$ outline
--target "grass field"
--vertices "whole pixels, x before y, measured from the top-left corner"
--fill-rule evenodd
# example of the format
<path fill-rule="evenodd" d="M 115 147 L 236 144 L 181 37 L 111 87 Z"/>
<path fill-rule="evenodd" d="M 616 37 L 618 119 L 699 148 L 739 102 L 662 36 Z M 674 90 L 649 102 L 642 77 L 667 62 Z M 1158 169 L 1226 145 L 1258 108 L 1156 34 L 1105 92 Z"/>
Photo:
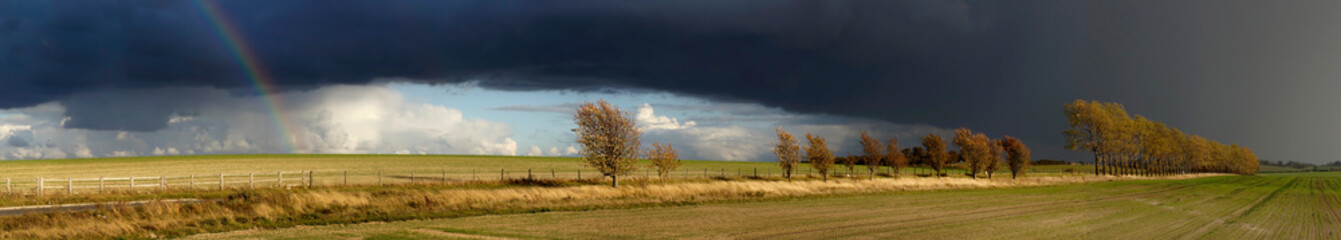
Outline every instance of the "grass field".
<path fill-rule="evenodd" d="M 592 178 L 599 176 L 576 158 L 564 157 L 470 156 L 450 155 L 201 155 L 197 156 L 171 156 L 114 158 L 0 161 L 0 178 L 14 180 L 13 188 L 20 189 L 34 188 L 38 177 L 59 181 L 66 178 L 133 177 L 151 177 L 166 176 L 169 187 L 182 187 L 191 185 L 189 176 L 195 175 L 198 181 L 215 181 L 217 174 L 231 174 L 229 181 L 245 180 L 247 173 L 255 173 L 258 179 L 268 181 L 274 179 L 277 172 L 314 171 L 314 185 L 357 184 L 377 184 L 381 173 L 384 184 L 409 183 L 411 178 L 428 182 L 447 181 L 489 180 L 526 177 L 529 169 L 535 178 L 544 179 L 556 178 L 571 179 L 579 177 Z M 680 168 L 671 174 L 671 178 L 696 178 L 718 176 L 780 176 L 782 170 L 773 162 L 739 162 L 686 160 Z M 1067 168 L 1074 168 L 1084 173 L 1088 166 L 1057 166 L 1037 166 L 1030 174 L 1047 175 L 1061 173 Z M 926 168 L 915 167 L 905 169 L 905 173 L 928 172 Z M 802 164 L 798 172 L 801 176 L 811 171 L 808 165 Z M 632 175 L 638 177 L 656 173 L 644 169 Z M 296 174 L 290 174 L 285 180 L 297 184 Z M 125 180 L 106 182 L 114 186 L 125 185 Z M 856 166 L 856 174 L 866 173 L 865 167 Z M 847 173 L 846 168 L 840 166 L 839 173 Z M 96 185 L 96 181 L 75 184 Z M 1002 171 L 1002 176 L 1009 176 L 1008 171 Z M 208 188 L 211 184 L 197 184 Z M 645 161 L 639 165 L 645 166 L 649 164 Z M 956 169 L 949 172 L 963 172 Z"/>
<path fill-rule="evenodd" d="M 1285 173 L 1256 176 L 1226 176 L 1181 180 L 1141 180 L 1020 188 L 931 191 L 793 198 L 759 202 L 753 201 L 649 208 L 494 215 L 435 220 L 306 227 L 259 231 L 255 230 L 194 236 L 193 239 L 432 239 L 451 238 L 470 239 L 493 238 L 709 238 L 786 239 L 843 238 L 876 239 L 899 238 L 1051 239 L 1341 239 L 1341 183 L 1341 173 Z"/>

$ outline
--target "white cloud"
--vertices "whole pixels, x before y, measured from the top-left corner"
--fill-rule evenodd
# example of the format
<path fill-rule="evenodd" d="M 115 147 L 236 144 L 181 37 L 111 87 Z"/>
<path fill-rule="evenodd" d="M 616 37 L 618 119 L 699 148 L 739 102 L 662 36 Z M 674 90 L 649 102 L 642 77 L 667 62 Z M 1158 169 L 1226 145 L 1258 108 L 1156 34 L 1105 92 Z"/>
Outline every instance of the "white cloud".
<path fill-rule="evenodd" d="M 770 141 L 770 136 L 755 129 L 738 126 L 729 126 L 727 127 L 701 127 L 681 130 L 649 132 L 646 136 L 644 142 L 649 144 L 653 142 L 670 143 L 678 149 L 682 158 L 712 160 L 744 161 L 749 160 L 758 160 L 765 154 L 769 153 Z"/>
<path fill-rule="evenodd" d="M 166 149 L 155 147 L 152 153 L 152 155 L 179 155 L 180 151 L 175 148 L 171 147 L 167 147 Z"/>
<path fill-rule="evenodd" d="M 654 110 L 650 104 L 644 103 L 638 107 L 635 117 L 637 123 L 645 129 L 649 130 L 670 129 L 668 130 L 691 128 L 697 124 L 693 121 L 685 121 L 683 124 L 675 118 L 664 116 L 658 116 L 654 114 Z"/>
<path fill-rule="evenodd" d="M 572 146 L 570 146 L 564 149 L 564 155 L 575 155 L 579 154 L 579 152 L 577 148 Z"/>
<path fill-rule="evenodd" d="M 0 140 L 15 135 L 31 145 L 23 148 L 0 141 L 0 155 L 7 159 L 130 156 L 146 153 L 155 155 L 253 153 L 288 153 L 291 138 L 293 151 L 301 153 L 468 154 L 511 155 L 517 154 L 517 144 L 511 137 L 511 126 L 498 122 L 467 118 L 458 110 L 442 106 L 411 101 L 399 93 L 386 87 L 375 86 L 331 86 L 305 91 L 288 92 L 277 96 L 285 104 L 277 105 L 284 113 L 281 124 L 277 124 L 268 107 L 269 102 L 256 96 L 239 96 L 215 89 L 189 89 L 211 99 L 189 109 L 190 115 L 174 116 L 167 120 L 167 127 L 156 131 L 143 132 L 105 131 L 64 128 L 64 108 L 58 103 L 48 103 L 29 108 L 0 111 Z"/>
<path fill-rule="evenodd" d="M 538 146 L 532 145 L 531 145 L 526 155 L 529 156 L 544 156 L 544 152 Z"/>

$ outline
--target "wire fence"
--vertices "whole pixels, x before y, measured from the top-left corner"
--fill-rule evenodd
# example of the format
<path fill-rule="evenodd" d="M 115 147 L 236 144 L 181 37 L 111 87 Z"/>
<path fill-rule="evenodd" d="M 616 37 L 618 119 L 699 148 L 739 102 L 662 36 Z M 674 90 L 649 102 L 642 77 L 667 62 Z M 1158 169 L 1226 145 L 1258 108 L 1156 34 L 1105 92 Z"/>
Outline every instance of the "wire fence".
<path fill-rule="evenodd" d="M 90 193 L 158 191 L 169 190 L 210 190 L 331 186 L 376 186 L 418 184 L 445 184 L 479 182 L 503 182 L 511 180 L 599 180 L 608 178 L 598 172 L 589 170 L 523 169 L 504 169 L 472 169 L 468 172 L 458 169 L 391 171 L 288 171 L 177 175 L 80 178 L 69 177 L 59 178 L 4 178 L 4 192 L 13 195 L 81 194 Z M 774 168 L 681 168 L 667 173 L 663 176 L 653 169 L 643 169 L 619 177 L 623 180 L 697 179 L 718 178 L 778 178 L 785 177 L 781 169 Z M 849 169 L 840 166 L 829 172 L 830 177 L 847 177 L 858 178 L 895 175 L 889 168 L 871 171 L 863 167 Z M 921 168 L 906 168 L 896 174 L 906 176 L 927 176 L 935 174 L 934 170 Z M 820 178 L 819 172 L 810 168 L 794 170 L 793 178 Z M 962 169 L 946 169 L 941 172 L 952 176 L 966 174 Z"/>

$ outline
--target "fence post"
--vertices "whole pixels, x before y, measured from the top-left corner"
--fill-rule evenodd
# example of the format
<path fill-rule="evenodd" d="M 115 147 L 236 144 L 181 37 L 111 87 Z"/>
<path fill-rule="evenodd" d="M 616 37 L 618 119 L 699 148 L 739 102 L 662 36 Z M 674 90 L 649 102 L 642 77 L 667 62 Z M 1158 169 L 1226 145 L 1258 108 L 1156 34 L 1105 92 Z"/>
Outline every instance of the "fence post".
<path fill-rule="evenodd" d="M 758 178 L 757 169 L 757 167 L 753 169 L 753 174 L 755 178 Z"/>
<path fill-rule="evenodd" d="M 478 181 L 477 173 L 477 169 L 472 169 L 472 181 Z"/>
<path fill-rule="evenodd" d="M 167 186 L 166 179 L 164 175 L 161 175 L 160 178 L 160 189 L 162 190 L 166 190 Z"/>
<path fill-rule="evenodd" d="M 189 188 L 194 189 L 194 174 L 190 174 L 189 181 Z"/>
<path fill-rule="evenodd" d="M 129 188 L 133 193 L 134 186 L 135 188 L 135 182 L 134 184 L 135 177 L 131 176 L 132 177 L 128 177 L 129 181 Z"/>
<path fill-rule="evenodd" d="M 38 177 L 38 183 L 37 190 L 38 196 L 42 196 L 43 194 L 44 185 L 44 181 L 42 177 Z"/>
<path fill-rule="evenodd" d="M 248 186 L 249 189 L 254 189 L 254 172 L 249 172 Z"/>
<path fill-rule="evenodd" d="M 557 179 L 556 174 L 554 169 L 551 169 L 551 176 L 552 174 L 551 178 L 553 179 Z"/>
<path fill-rule="evenodd" d="M 310 170 L 307 171 L 308 175 L 308 178 L 307 187 L 310 188 L 313 186 L 314 182 L 314 172 Z"/>
<path fill-rule="evenodd" d="M 224 175 L 225 174 L 221 173 L 219 175 L 219 183 L 218 181 L 219 190 L 223 190 L 225 182 Z"/>
<path fill-rule="evenodd" d="M 348 171 L 346 170 L 347 171 L 343 171 L 343 185 L 347 186 L 348 184 Z"/>
<path fill-rule="evenodd" d="M 414 184 L 415 182 L 415 170 L 413 170 L 411 171 L 410 180 L 411 184 Z"/>
<path fill-rule="evenodd" d="M 532 171 L 533 170 L 528 168 L 528 172 L 527 179 L 528 181 L 533 179 Z"/>
<path fill-rule="evenodd" d="M 99 179 L 99 193 L 103 193 L 105 190 L 104 177 L 100 176 Z"/>
<path fill-rule="evenodd" d="M 11 178 L 6 178 L 6 191 L 7 193 L 12 192 Z"/>
<path fill-rule="evenodd" d="M 73 194 L 73 183 L 72 178 L 68 177 L 67 178 L 67 194 Z"/>
<path fill-rule="evenodd" d="M 307 176 L 305 171 L 300 171 L 300 180 L 299 185 L 302 186 L 307 183 Z"/>
<path fill-rule="evenodd" d="M 505 179 L 505 169 L 500 169 L 500 181 L 506 180 Z"/>
<path fill-rule="evenodd" d="M 380 171 L 378 171 L 378 175 L 377 182 L 378 186 L 382 186 L 383 185 L 382 178 L 382 172 Z"/>
<path fill-rule="evenodd" d="M 447 175 L 447 172 L 445 168 L 444 169 L 443 167 L 442 172 L 441 184 L 446 184 L 447 180 L 446 173 Z"/>
<path fill-rule="evenodd" d="M 578 171 L 578 175 L 577 179 L 580 180 L 582 179 L 581 174 L 581 170 L 579 169 Z"/>
<path fill-rule="evenodd" d="M 277 180 L 277 185 L 282 188 L 284 187 L 283 182 L 283 173 L 284 172 L 280 171 L 276 174 L 278 175 Z"/>

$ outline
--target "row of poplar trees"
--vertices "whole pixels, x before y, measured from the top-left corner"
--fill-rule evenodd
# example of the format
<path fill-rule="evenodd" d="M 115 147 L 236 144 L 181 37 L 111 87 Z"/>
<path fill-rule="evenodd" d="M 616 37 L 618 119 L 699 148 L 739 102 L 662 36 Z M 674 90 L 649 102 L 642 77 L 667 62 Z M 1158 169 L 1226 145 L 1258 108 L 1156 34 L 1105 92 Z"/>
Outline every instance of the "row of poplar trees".
<path fill-rule="evenodd" d="M 1120 103 L 1077 100 L 1064 107 L 1070 126 L 1064 133 L 1067 139 L 1067 149 L 1089 151 L 1095 155 L 1095 175 L 1140 175 L 1155 176 L 1190 173 L 1215 173 L 1254 174 L 1259 170 L 1259 159 L 1250 149 L 1236 145 L 1227 145 L 1195 135 L 1185 133 L 1175 128 L 1145 118 L 1139 115 L 1132 117 Z"/>
<path fill-rule="evenodd" d="M 809 163 L 826 181 L 838 158 L 851 173 L 857 164 L 864 165 L 872 179 L 877 170 L 883 169 L 894 172 L 895 176 L 912 162 L 924 164 L 935 170 L 937 176 L 943 176 L 942 172 L 947 165 L 959 160 L 966 162 L 970 177 L 976 178 L 982 173 L 986 173 L 989 178 L 1002 166 L 1003 161 L 1010 168 L 1013 178 L 1020 176 L 1030 165 L 1030 150 L 1023 142 L 1016 138 L 1007 136 L 999 140 L 993 140 L 981 133 L 975 134 L 967 128 L 957 129 L 954 144 L 961 149 L 957 152 L 948 150 L 945 142 L 939 135 L 931 134 L 921 137 L 923 146 L 906 149 L 899 148 L 897 139 L 891 138 L 884 144 L 864 131 L 861 132 L 862 155 L 835 158 L 823 137 L 806 133 L 807 146 L 801 147 L 793 135 L 777 127 L 778 141 L 773 150 L 788 180 L 802 161 Z"/>

